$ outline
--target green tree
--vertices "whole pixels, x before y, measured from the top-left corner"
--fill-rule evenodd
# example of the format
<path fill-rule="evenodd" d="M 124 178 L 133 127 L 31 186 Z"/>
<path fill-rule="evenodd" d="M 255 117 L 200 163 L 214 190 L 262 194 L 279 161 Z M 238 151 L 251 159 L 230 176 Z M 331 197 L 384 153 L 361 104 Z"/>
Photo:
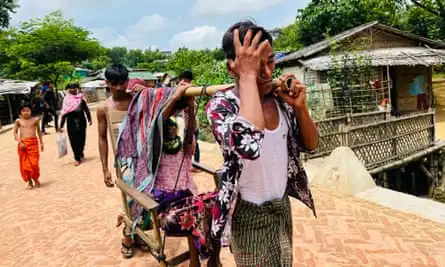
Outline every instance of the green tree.
<path fill-rule="evenodd" d="M 431 38 L 436 39 L 445 39 L 445 0 L 412 0 L 413 5 L 408 12 L 408 23 L 410 28 L 413 32 L 422 36 Z"/>
<path fill-rule="evenodd" d="M 365 23 L 376 20 L 384 24 L 391 26 L 400 27 L 401 16 L 405 9 L 405 5 L 404 1 L 385 0 L 313 0 L 307 7 L 299 11 L 297 18 L 297 22 L 299 26 L 300 40 L 303 45 L 309 45 L 324 39 L 328 35 L 332 36 Z"/>
<path fill-rule="evenodd" d="M 5 49 L 5 54 L 9 60 L 1 62 L 2 73 L 8 77 L 22 79 L 52 79 L 57 83 L 62 76 L 70 73 L 73 69 L 73 65 L 78 65 L 83 61 L 87 59 L 96 57 L 100 52 L 101 46 L 97 41 L 89 37 L 89 33 L 87 30 L 77 26 L 70 20 L 64 19 L 61 12 L 57 11 L 49 14 L 43 19 L 34 19 L 27 22 L 23 22 L 18 28 L 13 28 L 7 32 L 8 45 Z"/>
<path fill-rule="evenodd" d="M 10 15 L 11 13 L 15 13 L 17 8 L 19 7 L 17 3 L 17 0 L 0 0 L 0 28 L 5 28 L 9 27 L 10 19 L 11 19 Z"/>
<path fill-rule="evenodd" d="M 279 34 L 278 36 L 274 41 L 274 50 L 281 51 L 294 51 L 302 48 L 302 44 L 300 42 L 301 35 L 300 34 L 300 29 L 299 24 L 296 22 L 287 26 L 286 26 L 279 30 Z"/>
<path fill-rule="evenodd" d="M 125 62 L 127 66 L 131 68 L 135 68 L 136 67 L 138 63 L 140 63 L 144 61 L 144 56 L 145 56 L 143 51 L 139 49 L 135 49 L 137 50 L 129 50 L 126 56 L 125 57 Z"/>
<path fill-rule="evenodd" d="M 125 47 L 112 47 L 114 48 L 107 49 L 107 56 L 111 59 L 111 63 L 116 63 L 125 64 L 126 59 L 128 52 L 127 48 Z"/>
<path fill-rule="evenodd" d="M 198 50 L 193 50 L 182 48 L 176 51 L 173 55 L 171 55 L 166 66 L 167 69 L 179 73 L 187 69 L 197 72 L 193 70 L 197 70 L 198 66 L 207 64 L 213 62 L 214 59 L 210 51 Z M 195 74 L 198 75 L 200 74 Z"/>

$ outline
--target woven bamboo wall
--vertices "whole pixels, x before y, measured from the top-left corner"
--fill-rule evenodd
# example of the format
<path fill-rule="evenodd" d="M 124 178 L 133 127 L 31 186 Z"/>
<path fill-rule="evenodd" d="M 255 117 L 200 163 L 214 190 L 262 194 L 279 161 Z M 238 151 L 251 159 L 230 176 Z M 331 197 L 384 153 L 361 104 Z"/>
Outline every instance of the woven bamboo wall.
<path fill-rule="evenodd" d="M 385 120 L 386 116 L 386 112 L 370 112 L 368 113 L 361 113 L 331 118 L 319 121 L 316 122 L 319 134 L 319 145 L 317 149 L 314 154 L 306 154 L 302 157 L 306 159 L 320 157 L 328 155 L 337 147 L 347 145 L 344 133 L 344 129 L 349 126 L 354 126 L 372 123 Z"/>
<path fill-rule="evenodd" d="M 317 122 L 320 136 L 320 143 L 318 148 L 315 153 L 310 155 L 306 154 L 302 157 L 306 159 L 320 157 L 330 154 L 336 147 L 343 146 L 347 146 L 351 148 L 368 169 L 378 167 L 397 159 L 402 159 L 411 154 L 424 149 L 434 144 L 434 111 L 429 112 L 413 114 L 398 118 L 391 117 L 387 114 L 383 112 L 375 112 L 362 114 L 358 114 L 348 117 L 341 117 Z"/>

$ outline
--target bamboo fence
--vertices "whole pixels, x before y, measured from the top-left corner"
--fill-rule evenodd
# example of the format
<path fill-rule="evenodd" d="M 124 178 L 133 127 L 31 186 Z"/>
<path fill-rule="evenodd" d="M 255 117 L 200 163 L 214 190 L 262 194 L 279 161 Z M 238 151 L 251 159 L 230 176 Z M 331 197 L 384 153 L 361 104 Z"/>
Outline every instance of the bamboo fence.
<path fill-rule="evenodd" d="M 435 111 L 431 110 L 424 113 L 411 114 L 401 117 L 392 117 L 388 114 L 384 112 L 373 112 L 349 115 L 318 121 L 317 124 L 319 130 L 320 140 L 319 146 L 314 154 L 304 154 L 302 158 L 306 159 L 315 158 L 329 155 L 336 147 L 346 146 L 351 148 L 368 169 L 372 169 L 406 157 L 413 153 L 423 150 L 433 145 L 435 141 L 434 131 L 435 115 Z"/>

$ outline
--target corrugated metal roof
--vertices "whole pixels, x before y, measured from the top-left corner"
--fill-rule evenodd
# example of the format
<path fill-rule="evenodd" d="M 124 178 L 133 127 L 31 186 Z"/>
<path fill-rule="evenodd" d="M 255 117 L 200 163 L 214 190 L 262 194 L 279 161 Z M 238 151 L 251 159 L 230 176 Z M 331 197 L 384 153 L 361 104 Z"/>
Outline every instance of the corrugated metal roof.
<path fill-rule="evenodd" d="M 87 82 L 81 84 L 81 88 L 102 88 L 106 87 L 106 83 L 105 80 L 96 80 Z"/>
<path fill-rule="evenodd" d="M 378 23 L 378 21 L 374 21 L 369 23 L 364 24 L 343 32 L 330 38 L 314 44 L 297 51 L 277 60 L 277 65 L 290 61 L 296 60 L 309 57 L 324 50 L 329 47 L 332 43 L 344 40 L 372 27 L 376 27 L 384 31 L 389 32 L 411 39 L 415 39 L 436 47 L 445 48 L 445 43 L 433 40 L 426 38 L 391 27 Z"/>
<path fill-rule="evenodd" d="M 379 49 L 368 51 L 363 51 L 356 53 L 357 57 L 367 58 L 371 60 L 371 65 L 374 66 L 417 66 L 416 65 L 431 66 L 445 63 L 445 50 L 437 49 L 432 49 L 420 47 L 413 47 L 411 48 L 391 48 Z M 310 69 L 318 71 L 330 69 L 334 60 L 342 60 L 342 58 L 350 58 L 351 54 L 340 54 L 335 56 L 327 55 L 309 59 L 305 61 L 301 60 L 299 62 L 304 66 Z M 350 60 L 351 64 L 354 61 Z"/>
<path fill-rule="evenodd" d="M 26 81 L 14 80 L 0 79 L 0 95 L 9 94 L 28 94 L 31 92 L 31 88 L 37 85 L 38 83 L 39 82 Z"/>
<path fill-rule="evenodd" d="M 135 78 L 139 78 L 145 80 L 157 80 L 153 73 L 146 71 L 134 71 L 129 73 L 129 77 L 130 79 Z"/>

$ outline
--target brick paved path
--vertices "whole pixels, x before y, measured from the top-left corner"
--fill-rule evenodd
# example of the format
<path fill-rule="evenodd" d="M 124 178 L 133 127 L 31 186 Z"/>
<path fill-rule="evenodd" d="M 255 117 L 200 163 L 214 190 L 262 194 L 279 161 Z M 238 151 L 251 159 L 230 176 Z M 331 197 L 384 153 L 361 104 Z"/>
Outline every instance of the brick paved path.
<path fill-rule="evenodd" d="M 103 185 L 97 148 L 96 127 L 89 128 L 86 152 L 87 162 L 78 168 L 72 167 L 71 152 L 66 158 L 56 159 L 55 134 L 44 137 L 46 149 L 41 158 L 42 177 L 42 188 L 27 191 L 19 175 L 16 148 L 11 131 L 0 136 L 0 266 L 156 266 L 155 260 L 139 252 L 132 260 L 125 260 L 120 257 L 120 229 L 115 228 L 115 216 L 120 208 L 121 202 L 120 195 L 117 189 L 108 189 Z M 307 208 L 292 200 L 294 223 L 294 256 L 295 266 L 445 266 L 445 226 L 414 216 L 395 211 L 351 197 L 336 194 L 319 187 L 313 187 L 319 218 L 314 220 Z M 204 163 L 217 166 L 220 159 L 215 146 L 202 145 Z M 186 241 L 182 239 L 171 239 L 167 250 L 169 254 L 182 252 L 186 247 Z M 211 179 L 203 175 L 197 175 L 196 180 L 201 190 L 211 190 L 213 186 Z M 232 256 L 225 249 L 222 255 L 224 266 L 234 266 Z"/>

